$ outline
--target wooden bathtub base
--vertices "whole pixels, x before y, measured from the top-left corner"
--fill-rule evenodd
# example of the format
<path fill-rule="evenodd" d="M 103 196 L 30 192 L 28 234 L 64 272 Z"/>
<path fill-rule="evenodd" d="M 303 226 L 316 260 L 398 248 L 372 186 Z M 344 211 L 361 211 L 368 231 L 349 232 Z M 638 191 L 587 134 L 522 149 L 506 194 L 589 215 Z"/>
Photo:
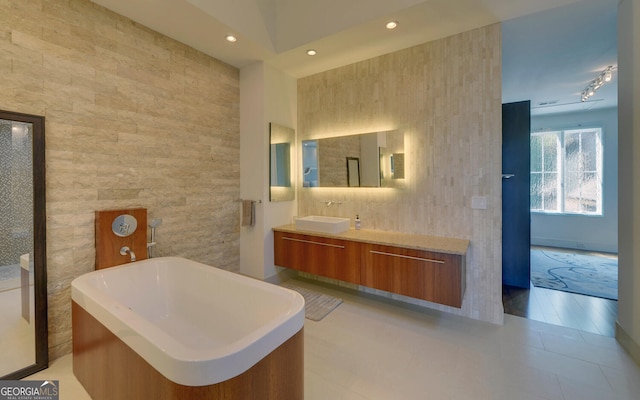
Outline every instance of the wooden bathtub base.
<path fill-rule="evenodd" d="M 303 328 L 288 340 L 243 374 L 223 382 L 207 386 L 194 387 L 177 384 L 167 379 L 86 311 L 73 300 L 72 304 L 73 354 L 73 373 L 94 400 L 148 399 L 159 400 L 187 399 L 196 400 L 302 400 L 304 396 L 303 376 L 304 360 Z"/>

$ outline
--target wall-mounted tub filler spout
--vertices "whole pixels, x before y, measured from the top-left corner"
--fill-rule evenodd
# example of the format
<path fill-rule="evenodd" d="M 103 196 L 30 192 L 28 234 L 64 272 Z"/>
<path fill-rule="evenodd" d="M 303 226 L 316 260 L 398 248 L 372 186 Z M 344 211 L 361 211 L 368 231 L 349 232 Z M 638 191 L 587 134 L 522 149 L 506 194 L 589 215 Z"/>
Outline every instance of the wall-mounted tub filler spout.
<path fill-rule="evenodd" d="M 151 242 L 147 243 L 148 258 L 152 258 L 153 256 L 153 247 L 156 243 L 155 238 L 155 232 L 157 227 L 163 223 L 162 219 L 156 218 L 157 219 L 153 219 L 149 224 L 150 229 L 151 227 L 151 236 L 150 241 Z"/>
<path fill-rule="evenodd" d="M 127 246 L 123 246 L 120 250 L 120 254 L 124 256 L 125 255 L 128 253 L 130 254 L 130 261 L 132 262 L 136 261 L 136 256 L 134 252 Z"/>

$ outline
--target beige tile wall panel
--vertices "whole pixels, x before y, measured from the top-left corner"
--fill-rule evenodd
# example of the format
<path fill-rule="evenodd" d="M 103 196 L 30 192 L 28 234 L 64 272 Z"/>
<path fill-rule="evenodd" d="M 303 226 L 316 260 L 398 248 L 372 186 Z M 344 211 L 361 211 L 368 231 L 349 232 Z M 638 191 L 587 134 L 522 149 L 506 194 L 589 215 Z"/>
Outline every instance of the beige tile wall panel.
<path fill-rule="evenodd" d="M 364 228 L 385 230 L 468 239 L 471 243 L 468 258 L 467 289 L 462 310 L 431 304 L 424 305 L 499 324 L 504 320 L 501 298 L 501 28 L 496 24 L 300 79 L 298 83 L 298 136 L 302 140 L 338 133 L 343 134 L 398 129 L 405 133 L 406 185 L 404 189 L 347 189 L 299 188 L 299 215 L 327 215 L 353 218 L 359 213 Z M 471 210 L 471 196 L 487 196 L 487 210 Z M 328 208 L 319 201 L 337 200 L 343 203 Z"/>
<path fill-rule="evenodd" d="M 46 119 L 47 203 L 47 229 L 50 353 L 53 359 L 71 351 L 70 283 L 75 277 L 94 269 L 94 211 L 100 209 L 143 207 L 148 208 L 149 218 L 162 218 L 164 222 L 158 229 L 156 255 L 178 255 L 230 270 L 237 270 L 239 265 L 239 186 L 239 74 L 238 70 L 85 0 L 0 0 L 0 108 L 20 112 L 44 115 Z"/>

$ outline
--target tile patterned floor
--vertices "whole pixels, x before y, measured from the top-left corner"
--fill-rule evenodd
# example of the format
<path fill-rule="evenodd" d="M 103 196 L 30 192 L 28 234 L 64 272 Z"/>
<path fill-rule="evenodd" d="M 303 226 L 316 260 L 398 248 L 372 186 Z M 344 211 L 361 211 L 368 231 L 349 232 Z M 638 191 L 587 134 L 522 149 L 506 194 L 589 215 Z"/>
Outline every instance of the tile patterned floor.
<path fill-rule="evenodd" d="M 454 316 L 432 310 L 410 309 L 359 294 L 304 282 L 309 288 L 342 298 L 345 302 L 320 322 L 305 320 L 305 400 L 374 400 L 459 399 L 578 400 L 637 399 L 640 392 L 640 367 L 634 363 L 613 338 L 505 314 L 505 325 L 499 326 Z M 70 355 L 55 361 L 49 369 L 31 377 L 31 379 L 60 379 L 61 400 L 83 400 L 89 398 L 72 374 Z"/>

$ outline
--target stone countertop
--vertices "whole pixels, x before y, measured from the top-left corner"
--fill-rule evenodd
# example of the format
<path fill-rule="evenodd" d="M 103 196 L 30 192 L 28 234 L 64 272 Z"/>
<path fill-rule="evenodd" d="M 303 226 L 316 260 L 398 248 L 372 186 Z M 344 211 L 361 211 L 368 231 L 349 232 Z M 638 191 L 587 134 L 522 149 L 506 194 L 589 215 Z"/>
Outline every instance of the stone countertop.
<path fill-rule="evenodd" d="M 466 255 L 469 244 L 469 240 L 463 239 L 451 238 L 413 234 L 406 233 L 364 229 L 358 230 L 351 228 L 346 232 L 335 234 L 300 230 L 296 228 L 294 224 L 273 227 L 274 231 L 311 235 L 321 237 L 341 239 L 380 245 L 388 245 L 414 249 L 428 251 L 459 255 Z"/>

